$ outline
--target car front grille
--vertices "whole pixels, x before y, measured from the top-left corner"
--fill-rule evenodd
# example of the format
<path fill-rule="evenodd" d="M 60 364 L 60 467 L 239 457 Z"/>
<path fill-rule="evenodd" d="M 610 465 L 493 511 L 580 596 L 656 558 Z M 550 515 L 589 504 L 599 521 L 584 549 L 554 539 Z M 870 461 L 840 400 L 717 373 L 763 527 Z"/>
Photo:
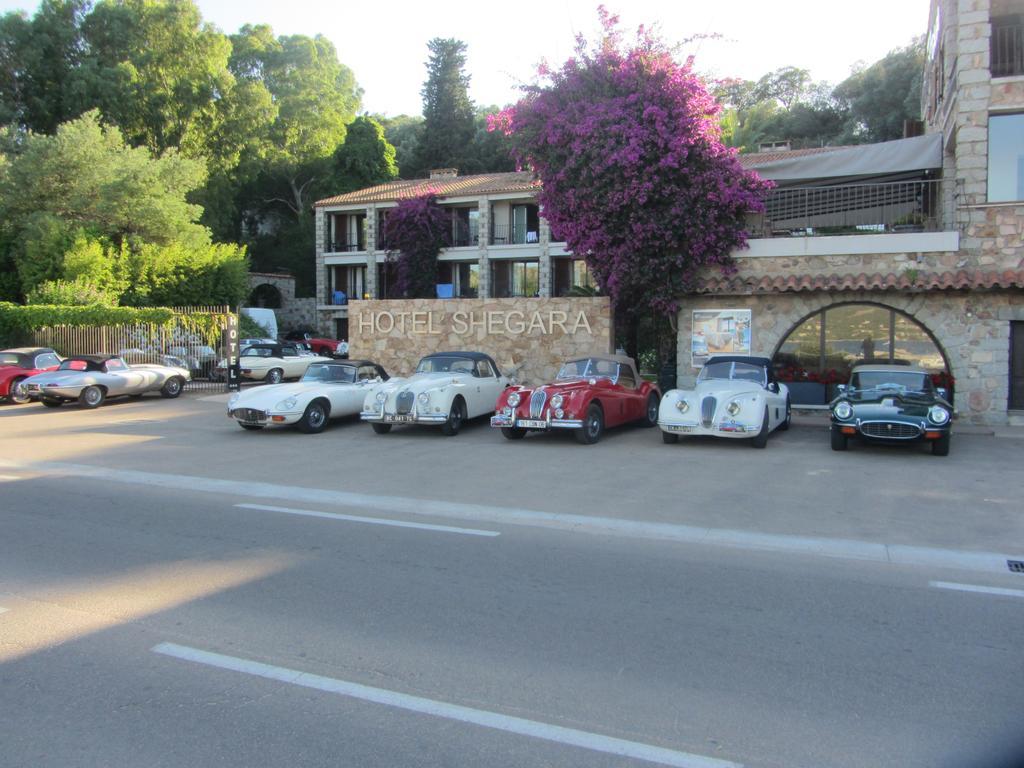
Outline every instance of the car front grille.
<path fill-rule="evenodd" d="M 531 394 L 529 407 L 530 409 L 530 418 L 537 419 L 543 418 L 543 413 L 544 407 L 547 401 L 547 394 L 544 390 L 538 389 Z"/>
<path fill-rule="evenodd" d="M 717 398 L 711 396 L 707 396 L 702 400 L 701 407 L 702 426 L 708 428 L 712 426 L 717 404 Z"/>
<path fill-rule="evenodd" d="M 238 419 L 250 422 L 263 422 L 267 421 L 268 416 L 266 412 L 260 410 L 248 408 L 238 408 L 233 411 L 233 415 Z"/>
<path fill-rule="evenodd" d="M 910 424 L 895 422 L 865 422 L 860 425 L 861 433 L 868 437 L 894 439 L 911 439 L 919 437 L 921 433 L 920 427 Z"/>
<path fill-rule="evenodd" d="M 415 398 L 413 393 L 407 390 L 399 393 L 396 399 L 396 412 L 399 414 L 407 414 L 411 412 Z"/>

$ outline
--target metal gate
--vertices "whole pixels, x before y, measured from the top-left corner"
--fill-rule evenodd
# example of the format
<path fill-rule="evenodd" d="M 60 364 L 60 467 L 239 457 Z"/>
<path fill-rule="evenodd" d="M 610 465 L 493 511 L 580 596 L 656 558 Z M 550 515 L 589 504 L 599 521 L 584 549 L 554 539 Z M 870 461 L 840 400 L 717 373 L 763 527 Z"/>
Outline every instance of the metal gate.
<path fill-rule="evenodd" d="M 29 333 L 25 341 L 26 346 L 50 347 L 62 356 L 81 354 L 119 354 L 129 363 L 161 363 L 179 365 L 191 371 L 192 379 L 184 390 L 224 392 L 226 388 L 226 359 L 225 334 L 233 310 L 226 306 L 173 307 L 174 317 L 166 326 L 143 323 L 109 326 L 57 326 L 38 329 Z"/>

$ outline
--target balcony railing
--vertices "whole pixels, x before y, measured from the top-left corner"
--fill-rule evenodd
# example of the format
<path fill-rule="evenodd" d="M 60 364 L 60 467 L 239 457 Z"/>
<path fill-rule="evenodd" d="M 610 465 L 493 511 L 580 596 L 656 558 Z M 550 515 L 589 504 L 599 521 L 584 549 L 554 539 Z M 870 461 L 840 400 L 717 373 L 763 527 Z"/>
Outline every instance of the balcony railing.
<path fill-rule="evenodd" d="M 1002 77 L 1024 75 L 1024 25 L 1009 25 L 993 24 L 992 31 L 990 55 L 990 71 L 992 77 Z"/>
<path fill-rule="evenodd" d="M 331 241 L 327 241 L 326 246 L 326 252 L 330 253 L 353 252 L 366 251 L 365 242 Z"/>
<path fill-rule="evenodd" d="M 471 227 L 461 222 L 455 222 L 453 229 L 452 247 L 465 247 L 478 245 L 479 241 L 478 229 L 475 225 Z"/>
<path fill-rule="evenodd" d="M 866 234 L 904 232 L 936 231 L 940 230 L 942 205 L 940 180 L 919 180 L 904 182 L 787 188 L 777 188 L 769 193 L 765 201 L 766 211 L 748 220 L 748 231 L 751 238 Z"/>
<path fill-rule="evenodd" d="M 539 242 L 539 232 L 532 230 L 526 230 L 506 225 L 494 225 L 492 229 L 490 245 L 519 244 L 534 244 Z"/>

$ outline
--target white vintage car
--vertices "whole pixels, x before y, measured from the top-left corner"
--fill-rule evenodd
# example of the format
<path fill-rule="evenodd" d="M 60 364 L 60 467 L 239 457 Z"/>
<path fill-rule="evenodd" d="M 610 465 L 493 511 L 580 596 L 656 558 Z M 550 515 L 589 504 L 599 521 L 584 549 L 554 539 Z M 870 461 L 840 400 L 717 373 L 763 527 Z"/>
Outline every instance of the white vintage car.
<path fill-rule="evenodd" d="M 67 402 L 76 401 L 86 408 L 98 408 L 107 398 L 123 396 L 140 396 L 146 392 L 157 391 L 165 398 L 177 398 L 191 377 L 189 369 L 170 365 L 150 364 L 129 365 L 119 355 L 75 355 L 62 361 L 57 370 L 32 376 L 25 380 L 21 390 L 24 394 L 48 407 L 58 407 Z"/>
<path fill-rule="evenodd" d="M 269 384 L 277 384 L 287 378 L 296 379 L 302 377 L 311 363 L 328 362 L 333 358 L 305 354 L 294 345 L 268 344 L 253 344 L 242 351 L 239 357 L 240 373 L 243 378 L 265 382 Z"/>
<path fill-rule="evenodd" d="M 382 367 L 371 361 L 344 361 L 314 362 L 308 367 L 300 382 L 257 387 L 233 394 L 228 401 L 227 416 L 236 420 L 244 430 L 260 430 L 267 426 L 281 426 L 294 425 L 304 433 L 317 433 L 323 430 L 329 419 L 360 414 L 367 390 L 389 378 Z"/>
<path fill-rule="evenodd" d="M 715 355 L 708 359 L 697 378 L 695 388 L 691 390 L 673 389 L 664 394 L 659 408 L 658 423 L 665 443 L 676 443 L 679 436 L 704 435 L 749 439 L 755 448 L 765 448 L 769 433 L 776 429 L 787 430 L 791 420 L 791 405 L 788 388 L 775 380 L 770 358 L 733 355 Z"/>
<path fill-rule="evenodd" d="M 421 359 L 414 374 L 406 378 L 394 378 L 376 387 L 366 395 L 361 416 L 362 420 L 370 422 L 375 432 L 381 435 L 389 432 L 394 424 L 423 424 L 440 426 L 443 434 L 450 436 L 455 435 L 466 420 L 493 413 L 499 395 L 510 383 L 509 378 L 501 374 L 496 364 L 488 355 L 477 352 L 447 352 L 431 354 Z"/>

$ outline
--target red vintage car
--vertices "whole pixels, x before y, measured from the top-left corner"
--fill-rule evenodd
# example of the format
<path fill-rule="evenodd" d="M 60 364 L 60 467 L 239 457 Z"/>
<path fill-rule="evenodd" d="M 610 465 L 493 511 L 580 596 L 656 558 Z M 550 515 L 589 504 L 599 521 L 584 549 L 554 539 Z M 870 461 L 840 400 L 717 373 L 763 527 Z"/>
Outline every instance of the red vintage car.
<path fill-rule="evenodd" d="M 530 430 L 572 429 L 579 443 L 592 445 L 600 439 L 605 428 L 636 422 L 652 428 L 657 422 L 660 394 L 656 386 L 639 377 L 633 360 L 627 356 L 587 356 L 566 362 L 553 382 L 533 388 L 519 386 L 506 389 L 498 399 L 491 426 L 501 429 L 504 436 L 511 440 L 521 439 Z"/>
<path fill-rule="evenodd" d="M 15 348 L 0 351 L 0 400 L 19 404 L 30 402 L 27 396 L 16 392 L 18 384 L 26 378 L 42 372 L 55 370 L 60 364 L 61 358 L 51 348 Z"/>

